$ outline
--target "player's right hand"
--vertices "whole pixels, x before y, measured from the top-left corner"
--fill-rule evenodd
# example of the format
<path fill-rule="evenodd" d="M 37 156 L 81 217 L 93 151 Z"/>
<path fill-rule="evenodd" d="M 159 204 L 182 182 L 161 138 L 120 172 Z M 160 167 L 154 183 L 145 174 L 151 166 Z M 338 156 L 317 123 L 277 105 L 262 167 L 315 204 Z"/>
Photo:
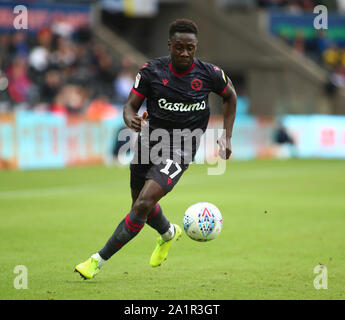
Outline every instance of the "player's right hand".
<path fill-rule="evenodd" d="M 144 111 L 143 115 L 140 118 L 140 116 L 136 114 L 132 120 L 130 126 L 134 131 L 139 132 L 141 131 L 142 127 L 147 125 L 147 123 L 146 119 L 148 114 L 147 111 Z"/>

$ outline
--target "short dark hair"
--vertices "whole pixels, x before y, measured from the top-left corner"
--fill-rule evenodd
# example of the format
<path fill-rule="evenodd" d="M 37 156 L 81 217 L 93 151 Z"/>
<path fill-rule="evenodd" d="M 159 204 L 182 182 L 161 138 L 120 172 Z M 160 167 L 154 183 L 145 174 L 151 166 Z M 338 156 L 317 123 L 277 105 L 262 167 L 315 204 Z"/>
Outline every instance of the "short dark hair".
<path fill-rule="evenodd" d="M 195 22 L 191 20 L 183 18 L 184 19 L 177 19 L 170 24 L 169 29 L 169 38 L 171 39 L 173 35 L 177 32 L 186 33 L 192 33 L 196 35 L 197 37 L 198 32 L 198 28 Z"/>

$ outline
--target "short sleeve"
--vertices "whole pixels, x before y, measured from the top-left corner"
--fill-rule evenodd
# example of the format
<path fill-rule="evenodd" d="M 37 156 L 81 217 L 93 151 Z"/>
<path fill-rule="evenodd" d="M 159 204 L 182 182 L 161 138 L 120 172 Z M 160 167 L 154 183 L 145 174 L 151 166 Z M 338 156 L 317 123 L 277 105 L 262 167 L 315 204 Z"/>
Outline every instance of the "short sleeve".
<path fill-rule="evenodd" d="M 214 65 L 211 65 L 211 77 L 213 81 L 212 91 L 219 95 L 223 95 L 227 86 L 228 82 L 228 79 L 226 75 L 222 69 Z"/>
<path fill-rule="evenodd" d="M 145 63 L 141 68 L 137 74 L 133 85 L 132 92 L 142 98 L 146 98 L 150 93 L 151 87 L 151 83 L 150 68 L 149 63 Z"/>

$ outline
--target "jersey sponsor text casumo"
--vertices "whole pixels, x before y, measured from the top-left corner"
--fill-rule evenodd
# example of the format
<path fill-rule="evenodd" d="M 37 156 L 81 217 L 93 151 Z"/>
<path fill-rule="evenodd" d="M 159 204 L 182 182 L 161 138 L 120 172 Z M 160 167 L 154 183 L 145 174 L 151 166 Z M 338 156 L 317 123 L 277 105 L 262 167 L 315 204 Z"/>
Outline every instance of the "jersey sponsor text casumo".
<path fill-rule="evenodd" d="M 205 101 L 189 104 L 168 102 L 166 99 L 162 98 L 158 100 L 158 104 L 161 109 L 163 109 L 173 111 L 187 112 L 192 111 L 197 111 L 206 109 L 206 103 Z"/>

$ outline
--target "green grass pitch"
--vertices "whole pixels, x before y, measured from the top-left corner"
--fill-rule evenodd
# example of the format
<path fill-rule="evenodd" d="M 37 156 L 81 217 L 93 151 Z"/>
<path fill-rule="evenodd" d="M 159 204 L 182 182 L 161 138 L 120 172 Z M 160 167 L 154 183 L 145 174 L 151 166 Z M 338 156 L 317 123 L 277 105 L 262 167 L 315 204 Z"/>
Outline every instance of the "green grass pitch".
<path fill-rule="evenodd" d="M 318 160 L 263 160 L 244 162 L 229 161 L 225 175 L 207 176 L 207 167 L 202 165 L 191 165 L 173 191 L 164 198 L 160 203 L 167 217 L 173 222 L 181 225 L 184 212 L 189 205 L 201 201 L 208 201 L 218 206 L 223 215 L 224 223 L 222 232 L 218 238 L 207 243 L 199 243 L 191 240 L 185 235 L 172 247 L 167 261 L 160 268 L 150 268 L 149 263 L 150 255 L 155 246 L 156 232 L 147 225 L 135 238 L 110 259 L 94 279 L 85 281 L 73 271 L 75 265 L 85 260 L 102 247 L 130 207 L 129 168 L 85 167 L 60 170 L 32 171 L 21 172 L 7 171 L 0 172 L 0 259 L 1 263 L 0 282 L 0 299 L 118 299 L 122 300 L 201 299 L 345 299 L 345 178 L 344 161 Z M 318 264 L 326 265 L 328 273 L 328 289 L 315 290 L 313 283 L 316 276 L 313 271 Z M 28 289 L 14 289 L 14 282 L 17 275 L 13 269 L 18 265 L 24 265 L 27 269 Z"/>

